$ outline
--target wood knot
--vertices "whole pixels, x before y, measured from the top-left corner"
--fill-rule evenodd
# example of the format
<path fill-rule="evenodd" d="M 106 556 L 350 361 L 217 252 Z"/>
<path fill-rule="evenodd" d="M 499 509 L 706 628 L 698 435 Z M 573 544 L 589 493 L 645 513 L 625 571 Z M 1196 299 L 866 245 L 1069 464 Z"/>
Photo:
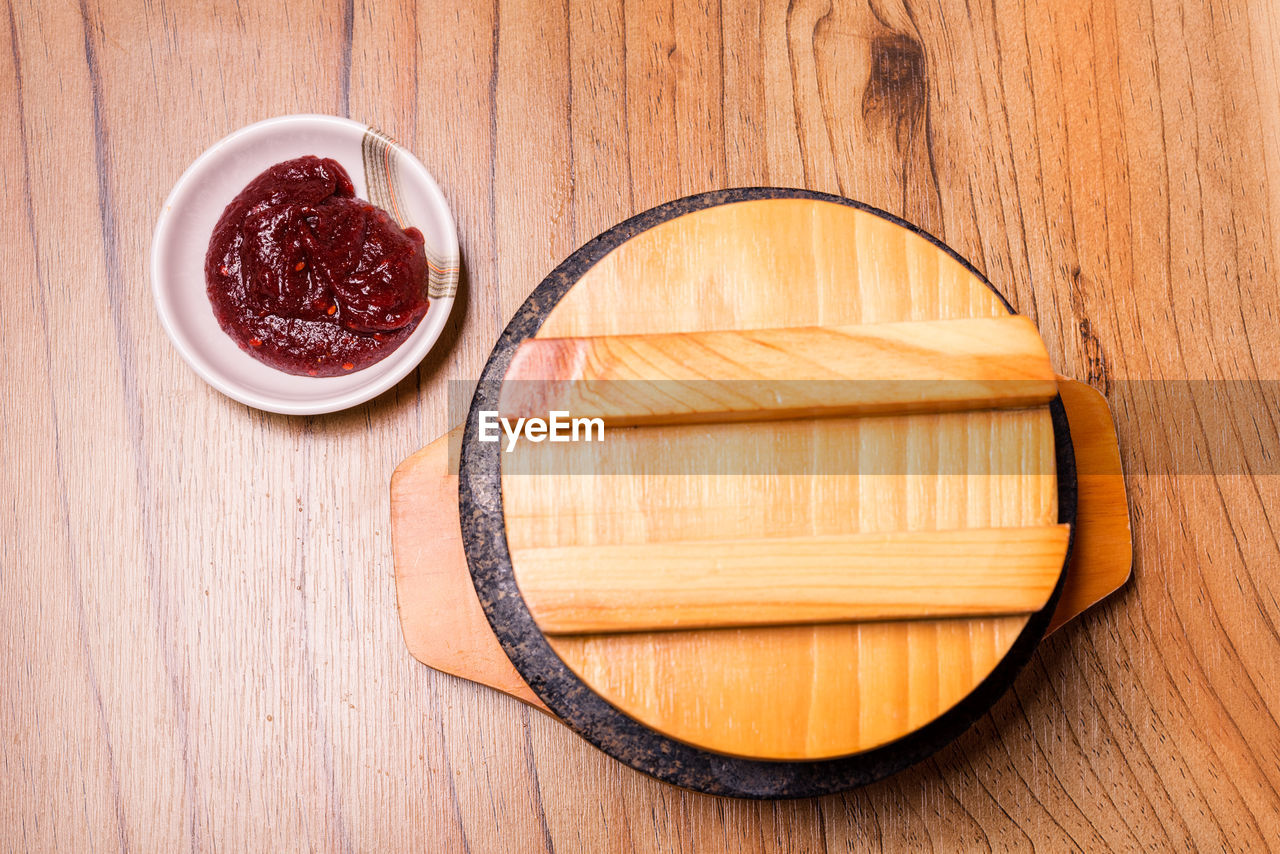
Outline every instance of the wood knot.
<path fill-rule="evenodd" d="M 1086 305 L 1083 297 L 1086 281 L 1080 266 L 1076 264 L 1069 269 L 1071 281 L 1071 301 L 1073 311 L 1079 319 L 1077 323 L 1077 330 L 1081 341 L 1080 351 L 1084 362 L 1086 383 L 1098 389 L 1106 396 L 1110 396 L 1112 384 L 1107 360 L 1100 338 L 1093 329 L 1091 322 L 1085 313 Z"/>
<path fill-rule="evenodd" d="M 870 127 L 879 126 L 882 130 L 892 133 L 899 150 L 904 150 L 926 106 L 927 76 L 923 47 L 915 39 L 899 34 L 885 34 L 872 39 L 870 73 L 862 104 L 863 115 Z"/>
<path fill-rule="evenodd" d="M 1101 391 L 1106 396 L 1110 395 L 1112 385 L 1106 357 L 1099 338 L 1094 332 L 1088 318 L 1081 318 L 1077 325 L 1081 340 L 1081 346 L 1086 372 L 1085 382 Z"/>

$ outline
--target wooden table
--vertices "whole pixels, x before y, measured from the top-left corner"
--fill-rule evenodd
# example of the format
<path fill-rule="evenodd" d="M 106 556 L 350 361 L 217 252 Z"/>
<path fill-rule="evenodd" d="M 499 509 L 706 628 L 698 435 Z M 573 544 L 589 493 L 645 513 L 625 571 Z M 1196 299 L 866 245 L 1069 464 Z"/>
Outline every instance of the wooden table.
<path fill-rule="evenodd" d="M 8 5 L 0 30 L 0 150 L 3 154 L 3 340 L 0 678 L 0 846 L 5 850 L 718 850 L 1232 848 L 1280 847 L 1280 465 L 1274 451 L 1280 343 L 1280 16 L 1270 3 L 1095 2 L 1026 10 L 1004 3 L 652 2 L 489 3 L 184 4 L 55 0 Z M 1047 642 L 1010 692 L 954 745 L 908 772 L 847 796 L 800 802 L 734 802 L 682 792 L 632 772 L 521 703 L 415 664 L 399 637 L 389 544 L 387 480 L 396 462 L 446 430 L 448 383 L 474 378 L 505 320 L 542 276 L 582 241 L 631 214 L 687 193 L 753 183 L 799 186 L 856 197 L 921 225 L 969 257 L 1041 328 L 1057 368 L 1109 393 L 1129 476 L 1136 546 L 1135 579 L 1125 592 Z M 151 230 L 164 196 L 191 159 L 224 134 L 260 118 L 309 110 L 373 122 L 414 149 L 438 178 L 460 225 L 465 296 L 442 345 L 396 390 L 346 413 L 305 419 L 268 415 L 231 402 L 201 382 L 167 342 L 151 304 L 147 266 Z M 1169 386 L 1190 378 L 1254 402 L 1223 417 L 1161 403 Z"/>

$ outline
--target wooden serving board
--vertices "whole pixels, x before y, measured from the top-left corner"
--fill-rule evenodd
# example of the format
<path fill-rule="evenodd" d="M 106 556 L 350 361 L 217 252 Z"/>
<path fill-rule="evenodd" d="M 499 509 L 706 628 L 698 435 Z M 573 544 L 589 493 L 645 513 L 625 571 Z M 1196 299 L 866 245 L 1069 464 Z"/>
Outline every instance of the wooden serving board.
<path fill-rule="evenodd" d="M 564 446 L 520 446 L 514 470 L 548 472 L 540 477 L 504 474 L 502 486 L 512 560 L 566 548 L 633 548 L 700 539 L 710 530 L 720 542 L 757 535 L 856 539 L 865 535 L 1054 525 L 1057 518 L 1052 429 L 1045 407 L 873 418 L 795 418 L 770 424 L 767 446 L 783 456 L 842 446 L 857 454 L 901 459 L 900 473 L 857 477 L 719 476 L 691 469 L 657 476 L 596 474 L 575 479 Z M 661 734 L 717 752 L 775 759 L 817 759 L 854 753 L 891 741 L 937 717 L 970 692 L 1005 654 L 1027 620 L 1025 615 L 596 633 L 587 624 L 547 638 L 559 656 L 597 693 Z M 633 336 L 1005 317 L 1005 308 L 988 286 L 938 246 L 900 226 L 862 210 L 803 199 L 728 204 L 670 220 L 626 242 L 588 270 L 553 310 L 534 340 Z M 541 707 L 493 637 L 470 582 L 457 529 L 456 479 L 445 473 L 446 449 L 441 441 L 405 461 L 392 479 L 393 531 L 398 592 L 405 637 L 414 655 L 432 667 L 483 682 Z M 1055 627 L 1124 582 L 1129 566 L 1128 518 L 1111 420 L 1100 395 L 1067 381 L 1062 386 L 1083 475 L 1072 573 L 1053 620 Z M 698 439 L 687 426 L 675 425 L 632 430 L 621 444 L 633 461 L 665 455 Z M 956 475 L 932 474 L 929 466 L 958 441 L 967 456 L 988 460 L 998 474 Z M 752 448 L 752 424 L 719 424 L 718 440 L 732 447 Z M 777 287 L 785 281 L 803 281 L 806 287 Z"/>
<path fill-rule="evenodd" d="M 490 628 L 473 588 L 461 540 L 458 518 L 458 477 L 450 462 L 450 444 L 461 440 L 459 427 L 403 460 L 391 479 L 392 544 L 398 605 L 403 636 L 410 652 L 421 664 L 496 689 L 551 714 L 513 667 Z M 1113 420 L 1105 399 L 1095 389 L 1062 377 L 1058 383 L 1072 428 L 1078 471 L 1079 506 L 1074 548 L 1064 587 L 1050 623 L 1049 632 L 1056 631 L 1125 585 L 1131 574 L 1132 546 L 1127 499 Z"/>

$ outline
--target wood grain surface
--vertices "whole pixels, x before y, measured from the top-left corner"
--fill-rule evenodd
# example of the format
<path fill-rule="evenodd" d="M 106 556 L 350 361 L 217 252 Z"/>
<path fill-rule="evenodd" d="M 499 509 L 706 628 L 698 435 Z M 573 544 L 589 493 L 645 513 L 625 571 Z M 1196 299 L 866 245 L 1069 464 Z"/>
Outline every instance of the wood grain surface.
<path fill-rule="evenodd" d="M 594 2 L 196 4 L 9 2 L 0 23 L 0 238 L 5 260 L 0 478 L 0 627 L 0 848 L 13 851 L 196 850 L 745 851 L 1071 849 L 1252 850 L 1280 847 L 1280 521 L 1277 467 L 1249 450 L 1274 441 L 1280 338 L 1280 14 L 1270 2 L 1091 1 L 1028 6 L 955 2 Z M 1057 371 L 1100 387 L 1115 411 L 1135 527 L 1134 581 L 1124 592 L 1052 636 L 1003 700 L 955 744 L 910 771 L 850 795 L 780 804 L 725 801 L 668 788 L 620 765 L 519 701 L 416 664 L 396 625 L 386 485 L 395 464 L 448 428 L 448 383 L 475 377 L 503 323 L 536 282 L 576 245 L 626 216 L 685 193 L 752 183 L 801 186 L 853 196 L 920 224 L 973 261 L 1042 331 Z M 152 309 L 146 272 L 150 232 L 163 197 L 188 163 L 220 136 L 259 118 L 302 110 L 337 113 L 376 123 L 418 153 L 440 182 L 458 220 L 465 270 L 460 306 L 443 343 L 411 378 L 373 402 L 339 415 L 296 419 L 249 411 L 205 386 L 168 345 Z M 1263 403 L 1253 419 L 1168 408 L 1163 383 L 1238 381 Z"/>

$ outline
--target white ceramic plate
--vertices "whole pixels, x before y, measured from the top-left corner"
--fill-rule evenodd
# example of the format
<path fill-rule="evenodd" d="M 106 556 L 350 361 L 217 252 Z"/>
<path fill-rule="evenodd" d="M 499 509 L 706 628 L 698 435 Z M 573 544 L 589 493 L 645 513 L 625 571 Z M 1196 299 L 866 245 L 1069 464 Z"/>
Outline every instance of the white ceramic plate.
<path fill-rule="evenodd" d="M 267 120 L 243 128 L 217 142 L 192 163 L 173 188 L 159 216 L 152 243 L 151 271 L 154 300 L 163 326 L 182 356 L 206 382 L 231 398 L 262 410 L 288 414 L 313 414 L 342 410 L 370 399 L 393 386 L 414 369 L 439 338 L 454 303 L 459 269 L 459 254 L 455 223 L 437 184 L 418 158 L 377 130 L 348 119 L 322 115 L 291 115 Z M 283 373 L 248 355 L 220 328 L 206 293 L 204 260 L 215 223 L 227 205 L 255 177 L 274 163 L 309 154 L 336 159 L 351 176 L 357 196 L 387 210 L 404 227 L 414 226 L 423 233 L 430 272 L 428 311 L 410 337 L 389 356 L 362 370 L 336 377 L 307 377 Z"/>

